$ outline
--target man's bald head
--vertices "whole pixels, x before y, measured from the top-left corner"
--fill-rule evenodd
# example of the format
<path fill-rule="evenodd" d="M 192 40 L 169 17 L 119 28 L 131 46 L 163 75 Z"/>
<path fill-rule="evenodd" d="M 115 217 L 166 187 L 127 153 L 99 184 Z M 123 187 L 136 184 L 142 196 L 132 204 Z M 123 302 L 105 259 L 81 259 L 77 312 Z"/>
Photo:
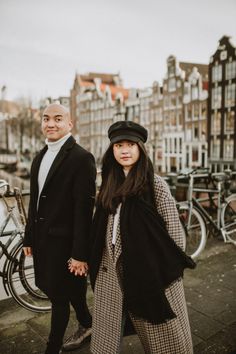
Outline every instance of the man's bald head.
<path fill-rule="evenodd" d="M 42 120 L 42 126 L 41 124 L 43 134 L 48 140 L 49 141 L 56 141 L 60 139 L 64 136 L 68 134 L 71 130 L 73 126 L 70 115 L 69 110 L 64 106 L 60 104 L 53 103 L 53 104 L 48 105 L 45 109 L 43 113 Z"/>
<path fill-rule="evenodd" d="M 69 120 L 70 118 L 70 112 L 67 107 L 66 107 L 63 105 L 62 104 L 52 103 L 53 104 L 49 104 L 44 110 L 43 114 L 44 116 L 45 112 L 55 110 L 62 113 L 67 116 L 68 116 Z"/>

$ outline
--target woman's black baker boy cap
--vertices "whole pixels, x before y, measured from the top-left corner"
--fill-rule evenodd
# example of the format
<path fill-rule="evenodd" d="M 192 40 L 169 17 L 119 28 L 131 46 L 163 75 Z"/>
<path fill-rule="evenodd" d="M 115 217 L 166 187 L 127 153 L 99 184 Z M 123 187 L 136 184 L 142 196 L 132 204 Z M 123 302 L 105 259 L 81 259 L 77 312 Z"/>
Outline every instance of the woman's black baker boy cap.
<path fill-rule="evenodd" d="M 148 133 L 146 129 L 140 125 L 132 121 L 117 121 L 117 122 L 111 125 L 108 131 L 108 136 L 112 144 L 123 140 L 127 140 L 135 142 L 141 141 L 145 143 L 147 139 Z"/>

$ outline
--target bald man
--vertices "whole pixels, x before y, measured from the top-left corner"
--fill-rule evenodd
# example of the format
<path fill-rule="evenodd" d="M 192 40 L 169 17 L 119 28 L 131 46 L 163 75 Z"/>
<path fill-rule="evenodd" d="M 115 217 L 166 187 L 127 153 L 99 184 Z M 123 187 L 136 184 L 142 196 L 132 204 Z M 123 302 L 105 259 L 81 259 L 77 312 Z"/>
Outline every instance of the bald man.
<path fill-rule="evenodd" d="M 33 256 L 35 273 L 35 283 L 49 298 L 52 304 L 51 328 L 45 354 L 58 354 L 61 350 L 71 350 L 79 347 L 83 340 L 88 339 L 91 334 L 91 318 L 86 301 L 88 261 L 88 242 L 94 202 L 96 170 L 93 156 L 76 143 L 75 139 L 71 136 L 72 123 L 69 112 L 63 105 L 51 104 L 43 112 L 41 128 L 46 140 L 46 145 L 35 158 L 31 166 L 30 200 L 29 209 L 24 241 L 24 252 L 26 256 Z M 78 321 L 78 329 L 72 337 L 68 338 L 62 347 L 64 334 L 69 320 L 70 310 L 70 303 L 75 310 Z"/>

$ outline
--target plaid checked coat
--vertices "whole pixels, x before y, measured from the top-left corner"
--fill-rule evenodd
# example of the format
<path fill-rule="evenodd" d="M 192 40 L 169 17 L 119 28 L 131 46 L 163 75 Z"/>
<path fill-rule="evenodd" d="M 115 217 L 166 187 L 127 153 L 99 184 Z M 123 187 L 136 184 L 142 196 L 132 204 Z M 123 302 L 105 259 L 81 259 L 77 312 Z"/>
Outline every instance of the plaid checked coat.
<path fill-rule="evenodd" d="M 91 352 L 94 354 L 112 354 L 119 353 L 124 322 L 124 299 L 120 274 L 122 267 L 120 255 L 122 251 L 120 233 L 118 224 L 117 233 L 117 240 L 114 248 L 112 244 L 112 236 L 114 216 L 110 215 L 108 221 L 106 237 L 106 244 L 96 281 L 95 288 L 95 297 L 93 317 L 93 329 L 91 343 Z M 177 317 L 164 323 L 158 325 L 152 324 L 148 321 L 135 318 L 130 312 L 129 315 L 138 336 L 146 354 L 193 354 L 191 334 L 188 317 L 183 286 L 182 280 L 178 279 L 166 289 L 166 296 L 171 306 Z M 166 223 L 167 229 L 170 235 L 180 247 L 183 247 L 183 237 L 175 202 L 170 193 L 168 187 L 161 177 L 155 176 L 154 184 L 156 204 L 159 213 L 163 218 Z"/>

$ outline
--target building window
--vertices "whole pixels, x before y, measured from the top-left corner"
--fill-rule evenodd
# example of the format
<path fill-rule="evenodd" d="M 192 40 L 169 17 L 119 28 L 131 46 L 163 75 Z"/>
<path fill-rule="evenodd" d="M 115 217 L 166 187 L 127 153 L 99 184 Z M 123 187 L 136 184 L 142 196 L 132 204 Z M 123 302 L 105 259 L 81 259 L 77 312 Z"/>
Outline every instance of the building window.
<path fill-rule="evenodd" d="M 206 150 L 205 152 L 206 148 L 205 145 L 202 145 L 201 154 L 201 164 L 202 166 L 206 166 Z"/>
<path fill-rule="evenodd" d="M 169 76 L 174 76 L 175 74 L 175 66 L 172 64 L 173 65 L 169 65 L 168 68 L 168 72 Z"/>
<path fill-rule="evenodd" d="M 176 96 L 172 95 L 170 98 L 170 101 L 171 107 L 175 107 L 176 105 Z"/>
<path fill-rule="evenodd" d="M 214 134 L 218 134 L 220 133 L 221 123 L 221 113 L 219 112 L 215 112 L 212 114 L 211 127 L 211 133 Z"/>
<path fill-rule="evenodd" d="M 212 82 L 215 82 L 222 81 L 222 65 L 215 65 L 217 66 L 213 66 L 212 69 Z"/>
<path fill-rule="evenodd" d="M 183 97 L 180 93 L 178 96 L 177 94 L 177 105 L 180 105 L 181 106 L 183 101 Z"/>
<path fill-rule="evenodd" d="M 178 113 L 178 123 L 179 125 L 183 125 L 183 116 L 180 110 Z"/>
<path fill-rule="evenodd" d="M 168 80 L 168 91 L 170 92 L 175 91 L 176 87 L 176 82 L 175 78 L 172 78 Z"/>
<path fill-rule="evenodd" d="M 185 82 L 184 85 L 184 95 L 189 95 L 190 91 L 190 88 L 189 83 Z"/>
<path fill-rule="evenodd" d="M 211 143 L 211 152 L 212 158 L 219 158 L 220 156 L 220 140 L 213 140 Z"/>
<path fill-rule="evenodd" d="M 198 127 L 195 126 L 193 129 L 194 140 L 198 140 L 199 138 L 199 131 Z"/>
<path fill-rule="evenodd" d="M 223 60 L 227 59 L 227 51 L 225 50 L 221 52 L 220 55 L 220 59 Z"/>
<path fill-rule="evenodd" d="M 193 147 L 192 150 L 192 162 L 198 162 L 198 148 L 197 147 Z"/>
<path fill-rule="evenodd" d="M 176 126 L 177 125 L 176 118 L 176 113 L 173 111 L 172 111 L 169 113 L 170 117 L 170 122 L 171 126 Z"/>
<path fill-rule="evenodd" d="M 164 108 L 168 108 L 169 104 L 169 100 L 168 96 L 165 96 L 164 99 Z"/>
<path fill-rule="evenodd" d="M 169 152 L 168 151 L 168 140 L 166 137 L 164 141 L 165 141 L 165 153 Z"/>
<path fill-rule="evenodd" d="M 192 86 L 192 100 L 197 100 L 198 98 L 198 87 L 194 86 L 193 88 Z"/>
<path fill-rule="evenodd" d="M 201 123 L 201 132 L 200 136 L 201 140 L 206 140 L 206 121 L 202 122 Z"/>
<path fill-rule="evenodd" d="M 234 62 L 227 63 L 226 66 L 226 78 L 227 80 L 232 79 L 236 77 L 236 61 L 232 61 Z"/>
<path fill-rule="evenodd" d="M 227 113 L 226 111 L 225 118 L 225 131 L 226 135 L 228 133 L 232 133 L 234 132 L 235 112 L 233 111 L 228 111 Z"/>
<path fill-rule="evenodd" d="M 216 87 L 212 89 L 212 109 L 214 109 L 221 108 L 222 94 L 222 87 L 220 86 L 218 87 Z"/>
<path fill-rule="evenodd" d="M 193 106 L 193 119 L 197 120 L 199 117 L 199 104 L 195 103 Z"/>
<path fill-rule="evenodd" d="M 187 108 L 187 120 L 191 120 L 192 118 L 192 109 L 191 105 L 188 105 Z"/>
<path fill-rule="evenodd" d="M 191 141 L 192 139 L 192 132 L 190 127 L 189 126 L 186 130 L 186 141 Z"/>
<path fill-rule="evenodd" d="M 234 142 L 233 139 L 229 139 L 231 140 L 225 140 L 224 143 L 224 158 L 229 159 L 233 159 Z"/>
<path fill-rule="evenodd" d="M 169 127 L 170 123 L 169 116 L 168 114 L 165 114 L 164 119 L 164 128 Z"/>
<path fill-rule="evenodd" d="M 225 106 L 227 107 L 231 107 L 235 105 L 236 86 L 236 84 L 230 84 L 225 87 Z"/>
<path fill-rule="evenodd" d="M 174 138 L 174 153 L 177 153 L 177 138 Z"/>
<path fill-rule="evenodd" d="M 206 119 L 207 115 L 207 107 L 205 101 L 203 104 L 202 102 L 202 106 L 201 117 L 202 119 Z"/>
<path fill-rule="evenodd" d="M 186 149 L 186 167 L 189 167 L 189 147 L 187 144 Z"/>

